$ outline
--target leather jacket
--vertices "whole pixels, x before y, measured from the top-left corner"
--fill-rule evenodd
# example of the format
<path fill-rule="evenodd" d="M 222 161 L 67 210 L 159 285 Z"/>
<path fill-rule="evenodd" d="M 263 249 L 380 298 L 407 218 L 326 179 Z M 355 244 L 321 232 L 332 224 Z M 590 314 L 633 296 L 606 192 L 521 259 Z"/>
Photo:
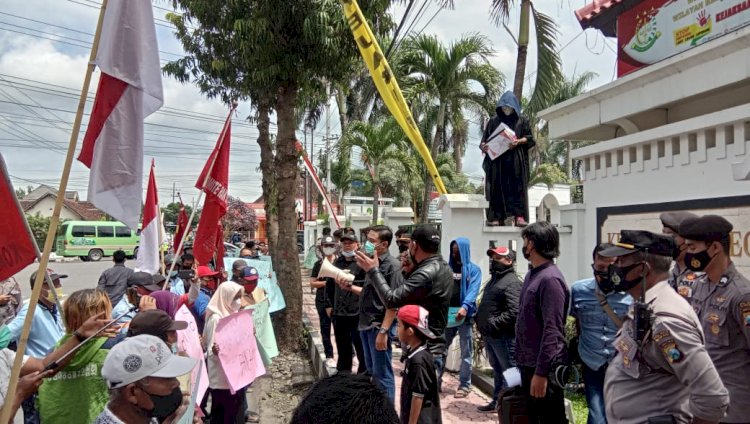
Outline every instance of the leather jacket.
<path fill-rule="evenodd" d="M 414 271 L 404 280 L 402 285 L 392 289 L 378 268 L 371 269 L 367 274 L 373 286 L 386 307 L 392 309 L 398 308 L 410 304 L 415 304 L 423 307 L 429 312 L 428 325 L 430 329 L 437 337 L 426 344 L 433 355 L 444 355 L 446 350 L 444 333 L 447 323 L 448 308 L 453 288 L 453 275 L 447 263 L 438 254 L 426 259 L 419 263 Z"/>
<path fill-rule="evenodd" d="M 497 338 L 504 336 L 514 337 L 515 333 L 515 326 L 518 313 L 520 294 L 523 283 L 515 273 L 512 267 L 500 272 L 494 272 L 490 281 L 485 287 L 477 313 L 475 317 L 478 330 L 482 335 Z"/>

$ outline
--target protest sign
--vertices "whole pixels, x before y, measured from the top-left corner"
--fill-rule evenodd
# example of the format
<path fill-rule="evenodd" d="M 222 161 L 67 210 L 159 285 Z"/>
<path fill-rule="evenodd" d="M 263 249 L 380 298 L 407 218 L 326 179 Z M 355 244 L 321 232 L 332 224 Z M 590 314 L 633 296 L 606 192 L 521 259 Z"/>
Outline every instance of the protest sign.
<path fill-rule="evenodd" d="M 513 130 L 501 122 L 500 124 L 487 139 L 487 153 L 491 160 L 494 160 L 505 152 L 510 148 L 510 144 L 516 140 L 516 136 Z"/>
<path fill-rule="evenodd" d="M 274 273 L 271 261 L 251 259 L 242 259 L 250 266 L 254 267 L 258 270 L 259 276 L 258 287 L 263 288 L 268 295 L 270 302 L 270 313 L 276 312 L 285 308 L 286 306 L 283 294 L 278 284 L 275 272 Z M 225 269 L 231 270 L 234 261 L 238 260 L 238 258 L 229 258 L 225 257 L 224 260 Z"/>
<path fill-rule="evenodd" d="M 178 424 L 192 424 L 196 409 L 200 407 L 200 403 L 204 395 L 198 396 L 199 390 L 195 390 L 202 384 L 206 385 L 206 380 L 202 379 L 201 375 L 206 373 L 205 367 L 203 361 L 199 361 L 197 365 L 194 369 L 189 378 L 185 379 L 187 383 L 181 378 L 178 378 L 181 388 L 188 387 L 192 390 L 189 391 L 191 397 L 191 401 L 184 414 L 175 422 Z M 187 391 L 183 389 L 183 394 Z"/>
<path fill-rule="evenodd" d="M 219 320 L 215 330 L 214 341 L 219 348 L 219 360 L 230 387 L 232 394 L 253 382 L 256 378 L 266 373 L 257 346 L 252 315 L 252 310 L 242 310 Z"/>
<path fill-rule="evenodd" d="M 184 321 L 188 323 L 188 327 L 184 330 L 177 330 L 177 345 L 178 351 L 187 353 L 188 356 L 198 360 L 201 365 L 204 363 L 204 355 L 199 337 L 197 324 L 192 314 L 184 304 L 175 313 L 175 321 Z M 208 388 L 208 378 L 205 366 L 199 366 L 194 368 L 191 374 L 190 382 L 192 382 L 191 391 L 195 396 L 199 405 L 205 394 Z"/>
<path fill-rule="evenodd" d="M 249 308 L 253 310 L 253 317 L 257 344 L 264 366 L 270 365 L 272 358 L 276 357 L 279 353 L 274 332 L 270 318 L 269 310 L 270 302 L 268 296 L 261 299 L 255 298 L 256 303 Z"/>

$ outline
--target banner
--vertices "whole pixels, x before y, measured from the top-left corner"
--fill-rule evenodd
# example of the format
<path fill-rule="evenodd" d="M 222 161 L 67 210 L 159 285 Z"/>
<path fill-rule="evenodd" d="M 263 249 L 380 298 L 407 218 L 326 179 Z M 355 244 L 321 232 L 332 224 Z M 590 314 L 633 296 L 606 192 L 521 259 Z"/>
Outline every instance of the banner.
<path fill-rule="evenodd" d="M 177 330 L 177 347 L 179 352 L 185 352 L 190 357 L 198 360 L 200 365 L 192 370 L 190 381 L 195 387 L 191 386 L 193 397 L 197 402 L 195 405 L 199 406 L 208 388 L 209 382 L 205 365 L 203 352 L 198 331 L 198 327 L 194 317 L 186 306 L 182 305 L 175 314 L 174 320 L 188 322 L 188 327 L 184 330 Z"/>
<path fill-rule="evenodd" d="M 256 378 L 265 374 L 265 369 L 257 345 L 252 315 L 252 310 L 242 310 L 219 320 L 216 327 L 214 339 L 219 348 L 219 360 L 229 383 L 232 394 L 252 383 Z M 238 337 L 238 335 L 249 335 L 252 337 Z"/>
<path fill-rule="evenodd" d="M 410 109 L 405 100 L 394 75 L 383 54 L 358 5 L 356 0 L 341 0 L 347 22 L 351 29 L 358 47 L 369 70 L 375 84 L 385 104 L 420 154 L 439 194 L 448 194 L 431 155 L 430 150 L 423 141 L 422 136 L 411 114 Z"/>
<path fill-rule="evenodd" d="M 617 16 L 618 63 L 618 77 L 685 51 L 750 24 L 750 0 L 645 0 Z"/>
<path fill-rule="evenodd" d="M 322 183 L 317 174 L 313 165 L 310 161 L 300 142 L 297 139 L 296 144 L 296 148 L 298 152 L 302 154 L 304 164 L 307 171 L 311 176 L 315 186 L 323 198 L 331 216 L 333 217 L 337 228 L 341 228 L 337 215 L 333 208 L 327 193 Z"/>
<path fill-rule="evenodd" d="M 234 261 L 241 259 L 245 261 L 247 265 L 255 267 L 258 271 L 259 275 L 258 287 L 263 288 L 266 292 L 270 301 L 270 314 L 286 308 L 284 296 L 278 284 L 277 278 L 270 261 L 262 260 L 238 258 L 232 258 L 224 257 L 224 268 L 228 270 L 232 270 L 232 265 Z"/>

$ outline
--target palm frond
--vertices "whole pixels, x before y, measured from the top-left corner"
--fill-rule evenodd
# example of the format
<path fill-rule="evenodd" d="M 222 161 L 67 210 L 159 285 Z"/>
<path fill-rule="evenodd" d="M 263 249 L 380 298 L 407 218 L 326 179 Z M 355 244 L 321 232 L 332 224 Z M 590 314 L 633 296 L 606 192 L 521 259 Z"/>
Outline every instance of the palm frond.
<path fill-rule="evenodd" d="M 559 84 L 564 80 L 561 68 L 561 60 L 557 48 L 557 39 L 559 32 L 553 19 L 532 7 L 532 15 L 534 20 L 537 43 L 537 68 L 536 79 L 533 92 L 529 99 L 528 108 L 524 111 L 528 115 L 535 115 L 553 102 L 558 91 Z"/>

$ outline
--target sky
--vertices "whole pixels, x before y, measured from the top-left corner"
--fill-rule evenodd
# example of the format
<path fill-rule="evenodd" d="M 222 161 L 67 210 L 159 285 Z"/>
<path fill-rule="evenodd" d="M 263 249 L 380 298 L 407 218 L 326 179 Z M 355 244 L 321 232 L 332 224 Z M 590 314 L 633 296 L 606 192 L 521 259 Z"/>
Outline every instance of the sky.
<path fill-rule="evenodd" d="M 0 15 L 0 152 L 4 156 L 15 187 L 36 186 L 41 183 L 58 187 L 98 15 L 100 0 L 4 0 Z M 150 158 L 155 158 L 160 204 L 167 205 L 178 191 L 186 203 L 195 202 L 198 196 L 194 183 L 215 143 L 228 110 L 220 101 L 204 98 L 193 84 L 184 85 L 166 76 L 163 80 L 165 100 L 163 108 L 146 120 L 144 172 L 148 174 Z M 456 0 L 454 10 L 441 10 L 432 0 L 418 0 L 412 16 L 421 11 L 411 33 L 434 34 L 446 44 L 467 34 L 478 33 L 488 36 L 496 52 L 489 61 L 505 75 L 506 87 L 512 87 L 516 50 L 513 39 L 503 27 L 496 26 L 489 16 L 489 0 Z M 597 74 L 589 89 L 608 83 L 614 79 L 616 57 L 614 40 L 605 38 L 596 30 L 583 31 L 574 16 L 574 10 L 585 5 L 586 0 L 538 2 L 537 8 L 552 17 L 560 28 L 559 44 L 565 76 L 591 71 Z M 257 129 L 246 121 L 250 111 L 250 104 L 240 103 L 233 122 L 229 193 L 250 203 L 261 195 L 259 148 L 256 143 Z M 185 54 L 173 34 L 173 27 L 165 19 L 165 14 L 172 10 L 171 1 L 152 0 L 162 65 Z M 481 157 L 478 147 L 480 131 L 477 125 L 472 125 L 463 170 L 475 184 L 482 182 Z M 68 190 L 76 190 L 85 200 L 88 181 L 88 169 L 74 159 Z M 529 51 L 525 91 L 533 87 L 536 56 L 532 39 Z M 316 151 L 324 147 L 325 123 L 321 122 L 314 132 Z M 340 135 L 338 112 L 332 101 L 330 126 L 332 135 Z M 97 70 L 92 81 L 85 113 L 90 111 L 99 74 Z M 517 34 L 517 8 L 506 25 L 513 34 Z M 399 21 L 404 12 L 403 6 L 393 7 L 394 20 Z M 88 119 L 85 114 L 76 153 L 80 148 Z M 144 198 L 147 179 L 144 175 Z"/>

